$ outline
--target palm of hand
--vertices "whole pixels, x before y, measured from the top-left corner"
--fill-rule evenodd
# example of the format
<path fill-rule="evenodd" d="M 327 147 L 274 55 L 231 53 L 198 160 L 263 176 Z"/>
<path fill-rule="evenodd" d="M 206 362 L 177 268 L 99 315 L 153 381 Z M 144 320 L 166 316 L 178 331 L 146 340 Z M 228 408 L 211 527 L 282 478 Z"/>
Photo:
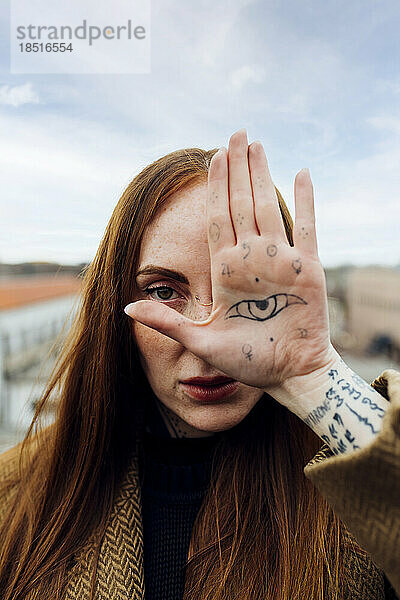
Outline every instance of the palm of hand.
<path fill-rule="evenodd" d="M 287 244 L 275 245 L 260 237 L 247 239 L 242 245 L 221 252 L 213 267 L 214 308 L 208 320 L 193 324 L 204 331 L 198 337 L 200 355 L 207 356 L 207 361 L 231 376 L 249 385 L 262 388 L 278 385 L 287 378 L 304 374 L 321 366 L 329 346 L 328 323 L 324 273 L 320 262 L 301 255 L 298 251 Z"/>
<path fill-rule="evenodd" d="M 170 308 L 148 301 L 134 303 L 128 313 L 137 320 L 179 341 L 191 351 L 227 375 L 248 385 L 264 389 L 279 385 L 289 378 L 309 373 L 325 364 L 330 346 L 325 276 L 317 254 L 312 185 L 308 173 L 303 171 L 297 175 L 295 185 L 296 219 L 294 230 L 294 248 L 289 245 L 284 230 L 275 191 L 261 144 L 257 143 L 247 146 L 247 137 L 243 130 L 231 136 L 228 157 L 224 148 L 213 157 L 209 172 L 207 213 L 213 299 L 213 309 L 207 321 L 191 321 Z"/>

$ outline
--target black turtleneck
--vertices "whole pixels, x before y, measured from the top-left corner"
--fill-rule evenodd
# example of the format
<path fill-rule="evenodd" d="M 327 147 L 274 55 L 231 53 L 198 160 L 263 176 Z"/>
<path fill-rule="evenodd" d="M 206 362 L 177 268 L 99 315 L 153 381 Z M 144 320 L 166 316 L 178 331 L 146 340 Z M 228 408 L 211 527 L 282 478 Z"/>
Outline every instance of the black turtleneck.
<path fill-rule="evenodd" d="M 149 397 L 146 406 L 146 430 L 143 435 L 143 452 L 140 458 L 140 466 L 144 544 L 144 568 L 146 600 L 182 600 L 184 588 L 185 566 L 193 525 L 210 481 L 212 454 L 220 434 L 202 438 L 171 438 L 167 428 L 156 405 L 154 397 Z"/>

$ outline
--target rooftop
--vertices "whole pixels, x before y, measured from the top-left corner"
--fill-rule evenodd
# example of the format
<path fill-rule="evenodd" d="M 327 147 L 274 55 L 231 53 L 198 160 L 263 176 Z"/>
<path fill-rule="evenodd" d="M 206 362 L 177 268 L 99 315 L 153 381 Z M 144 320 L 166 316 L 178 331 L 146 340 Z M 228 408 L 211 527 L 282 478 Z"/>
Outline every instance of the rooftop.
<path fill-rule="evenodd" d="M 62 275 L 53 274 L 49 275 L 40 275 L 13 277 L 2 279 L 0 281 L 0 310 L 4 310 L 38 302 L 58 297 L 74 294 L 78 294 L 81 288 L 81 280 L 75 276 L 71 275 Z"/>

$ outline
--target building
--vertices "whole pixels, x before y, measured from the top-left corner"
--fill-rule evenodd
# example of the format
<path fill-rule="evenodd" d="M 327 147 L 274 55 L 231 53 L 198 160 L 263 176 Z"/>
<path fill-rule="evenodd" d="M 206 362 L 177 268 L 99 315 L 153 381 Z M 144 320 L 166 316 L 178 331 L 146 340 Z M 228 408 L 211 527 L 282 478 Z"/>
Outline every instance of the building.
<path fill-rule="evenodd" d="M 393 358 L 400 360 L 400 268 L 372 267 L 355 268 L 348 274 L 346 295 L 347 313 L 347 329 L 354 338 L 358 349 L 373 352 L 385 352 Z"/>
<path fill-rule="evenodd" d="M 36 403 L 41 395 L 53 367 L 58 350 L 54 345 L 57 338 L 68 330 L 76 309 L 81 280 L 72 275 L 36 275 L 8 278 L 0 280 L 0 430 L 11 438 L 9 444 L 28 428 L 33 416 Z M 5 449 L 0 438 L 0 451 Z"/>

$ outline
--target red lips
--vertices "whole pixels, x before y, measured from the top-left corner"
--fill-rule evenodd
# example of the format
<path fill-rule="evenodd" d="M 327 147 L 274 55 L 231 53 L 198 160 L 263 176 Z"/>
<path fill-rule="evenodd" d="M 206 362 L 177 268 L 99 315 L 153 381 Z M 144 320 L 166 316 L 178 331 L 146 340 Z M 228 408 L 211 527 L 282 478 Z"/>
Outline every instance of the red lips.
<path fill-rule="evenodd" d="M 180 382 L 181 383 L 186 394 L 198 401 L 205 403 L 216 403 L 220 401 L 224 401 L 225 398 L 233 394 L 240 387 L 240 382 L 223 376 L 217 376 L 213 377 L 197 377 L 188 379 Z"/>

